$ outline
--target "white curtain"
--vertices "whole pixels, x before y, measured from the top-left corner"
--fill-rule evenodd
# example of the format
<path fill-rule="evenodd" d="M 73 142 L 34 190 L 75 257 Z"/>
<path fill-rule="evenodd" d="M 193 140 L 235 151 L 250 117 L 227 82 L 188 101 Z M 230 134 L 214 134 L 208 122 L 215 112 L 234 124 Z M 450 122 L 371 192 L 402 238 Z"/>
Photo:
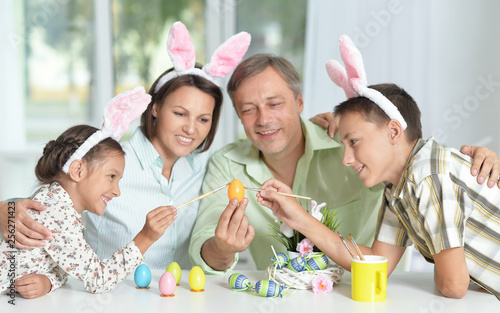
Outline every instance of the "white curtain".
<path fill-rule="evenodd" d="M 369 84 L 393 82 L 406 89 L 416 100 L 422 112 L 424 137 L 434 136 L 439 142 L 458 148 L 463 144 L 485 145 L 500 154 L 500 147 L 500 31 L 500 2 L 493 0 L 468 1 L 464 0 L 421 1 L 401 0 L 345 1 L 309 0 L 308 9 L 304 82 L 305 109 L 304 116 L 310 117 L 319 112 L 331 111 L 334 106 L 345 99 L 343 91 L 329 80 L 324 67 L 327 60 L 334 59 L 341 61 L 338 48 L 338 39 L 341 34 L 348 34 L 358 46 L 363 55 Z"/>
<path fill-rule="evenodd" d="M 206 60 L 208 61 L 219 46 L 226 40 L 235 34 L 236 24 L 236 0 L 211 0 L 206 2 L 205 16 L 207 28 L 205 33 L 206 53 Z M 231 100 L 227 94 L 226 90 L 226 86 L 230 76 L 226 76 L 218 81 L 219 85 L 222 89 L 224 98 L 216 136 L 210 150 L 215 151 L 224 146 L 234 141 L 241 127 L 239 120 L 233 108 Z"/>
<path fill-rule="evenodd" d="M 19 32 L 22 28 L 20 27 L 15 27 L 16 14 L 21 14 L 20 10 L 14 10 L 14 0 L 0 1 L 0 12 L 2 12 L 0 20 L 0 57 L 0 88 L 2 99 L 0 102 L 0 151 L 10 151 L 24 149 L 25 142 L 24 109 L 22 91 L 21 71 L 20 68 L 21 60 L 18 56 L 24 54 L 24 47 L 25 39 L 24 34 Z"/>
<path fill-rule="evenodd" d="M 26 155 L 33 156 L 34 152 L 26 148 L 25 123 L 22 72 L 22 59 L 24 54 L 25 36 L 21 31 L 23 27 L 15 27 L 21 25 L 19 21 L 22 13 L 22 7 L 20 3 L 13 0 L 0 1 L 0 87 L 1 100 L 0 105 L 0 200 L 17 195 L 14 191 L 21 190 L 25 192 L 30 189 L 33 181 L 33 172 L 34 164 L 26 159 Z M 27 195 L 26 192 L 20 195 Z"/>

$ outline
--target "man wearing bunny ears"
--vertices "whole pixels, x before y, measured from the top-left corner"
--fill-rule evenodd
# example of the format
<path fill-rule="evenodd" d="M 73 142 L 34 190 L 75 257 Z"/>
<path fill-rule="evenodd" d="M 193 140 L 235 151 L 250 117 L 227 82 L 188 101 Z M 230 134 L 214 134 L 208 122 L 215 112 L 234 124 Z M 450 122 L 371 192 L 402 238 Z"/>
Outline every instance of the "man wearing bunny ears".
<path fill-rule="evenodd" d="M 292 188 L 293 193 L 308 196 L 319 202 L 326 202 L 329 209 L 334 209 L 342 222 L 339 228 L 340 233 L 352 233 L 358 243 L 365 244 L 372 242 L 383 189 L 382 185 L 366 188 L 355 172 L 342 165 L 343 149 L 339 141 L 330 138 L 324 128 L 300 117 L 304 105 L 301 90 L 300 77 L 290 62 L 283 58 L 267 54 L 257 54 L 244 61 L 236 68 L 229 81 L 227 89 L 248 138 L 230 144 L 215 152 L 209 164 L 202 188 L 203 193 L 225 184 L 233 179 L 238 179 L 247 187 L 260 188 L 266 180 L 273 177 L 285 183 Z M 271 246 L 277 251 L 285 250 L 284 246 L 271 236 L 270 226 L 275 223 L 275 215 L 259 204 L 253 192 L 249 191 L 240 204 L 235 198 L 228 203 L 227 195 L 220 192 L 201 200 L 197 218 L 192 234 L 189 251 L 192 262 L 208 273 L 217 274 L 233 269 L 238 260 L 238 253 L 249 248 L 258 269 L 266 269 L 273 254 Z M 494 153 L 495 168 L 500 162 Z M 304 202 L 305 208 L 310 205 Z"/>

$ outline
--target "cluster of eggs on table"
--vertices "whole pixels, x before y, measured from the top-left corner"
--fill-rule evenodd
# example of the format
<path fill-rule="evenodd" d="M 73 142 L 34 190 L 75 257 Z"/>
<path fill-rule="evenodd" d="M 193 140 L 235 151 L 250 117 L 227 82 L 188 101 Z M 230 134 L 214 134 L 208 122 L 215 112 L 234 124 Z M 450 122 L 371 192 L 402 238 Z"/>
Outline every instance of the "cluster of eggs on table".
<path fill-rule="evenodd" d="M 229 277 L 228 282 L 234 292 L 249 291 L 254 289 L 257 294 L 264 297 L 283 297 L 282 293 L 287 287 L 272 280 L 264 279 L 257 281 L 255 285 L 252 285 L 248 278 L 244 275 L 239 273 L 234 273 Z M 300 272 L 306 270 L 313 270 L 313 271 L 325 269 L 328 265 L 328 258 L 322 253 L 317 253 L 309 255 L 305 257 L 300 256 L 290 259 L 286 253 L 278 252 L 272 260 L 274 261 L 274 266 L 278 269 L 286 267 L 295 272 Z"/>
<path fill-rule="evenodd" d="M 284 285 L 281 285 L 273 281 L 266 279 L 259 280 L 254 286 L 250 283 L 249 279 L 244 275 L 239 273 L 233 273 L 229 278 L 228 282 L 232 289 L 232 290 L 240 292 L 243 291 L 249 291 L 254 289 L 257 294 L 264 297 L 282 297 L 282 292 L 285 287 Z"/>
<path fill-rule="evenodd" d="M 310 256 L 303 257 L 299 256 L 290 260 L 286 265 L 288 269 L 292 270 L 294 272 L 301 272 L 306 270 L 310 270 L 314 271 L 319 270 L 323 270 L 327 267 L 329 263 L 328 259 L 325 254 L 321 253 L 322 254 L 318 254 L 308 257 Z"/>
<path fill-rule="evenodd" d="M 278 252 L 275 258 L 271 258 L 274 262 L 276 269 L 281 269 L 284 267 L 286 267 L 294 272 L 301 272 L 305 270 L 312 270 L 314 271 L 319 270 L 323 270 L 327 267 L 329 263 L 328 259 L 325 254 L 321 253 L 315 253 L 308 255 L 305 257 L 300 256 L 290 259 L 287 254 L 282 252 Z"/>
<path fill-rule="evenodd" d="M 180 266 L 176 262 L 172 262 L 167 268 L 160 278 L 158 285 L 162 296 L 173 296 L 174 292 L 180 281 L 182 273 Z M 192 291 L 197 291 L 195 292 L 203 291 L 206 281 L 205 275 L 202 269 L 198 266 L 194 266 L 189 273 L 188 281 Z M 151 271 L 145 264 L 141 264 L 136 269 L 134 276 L 134 280 L 139 289 L 144 289 L 148 287 L 151 282 Z"/>

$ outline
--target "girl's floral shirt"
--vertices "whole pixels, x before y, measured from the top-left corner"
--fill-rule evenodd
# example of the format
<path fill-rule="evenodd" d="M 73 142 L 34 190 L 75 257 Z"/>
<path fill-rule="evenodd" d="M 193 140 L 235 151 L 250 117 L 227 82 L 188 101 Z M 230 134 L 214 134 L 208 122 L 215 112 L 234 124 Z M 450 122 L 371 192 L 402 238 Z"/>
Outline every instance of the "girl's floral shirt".
<path fill-rule="evenodd" d="M 12 280 L 33 273 L 46 275 L 52 283 L 52 290 L 59 288 L 67 281 L 67 274 L 82 281 L 86 290 L 93 293 L 102 293 L 112 289 L 132 272 L 143 261 L 144 257 L 133 241 L 117 251 L 108 259 L 101 261 L 85 240 L 83 233 L 84 227 L 81 220 L 81 216 L 75 209 L 68 193 L 57 182 L 49 185 L 43 185 L 35 194 L 32 199 L 48 207 L 45 211 L 28 210 L 29 215 L 48 228 L 53 234 L 54 239 L 46 242 L 45 246 L 30 250 L 20 249 L 12 249 L 6 241 L 0 238 L 0 293 L 6 293 L 10 292 Z M 14 266 L 10 264 L 15 264 L 15 271 L 11 270 Z"/>

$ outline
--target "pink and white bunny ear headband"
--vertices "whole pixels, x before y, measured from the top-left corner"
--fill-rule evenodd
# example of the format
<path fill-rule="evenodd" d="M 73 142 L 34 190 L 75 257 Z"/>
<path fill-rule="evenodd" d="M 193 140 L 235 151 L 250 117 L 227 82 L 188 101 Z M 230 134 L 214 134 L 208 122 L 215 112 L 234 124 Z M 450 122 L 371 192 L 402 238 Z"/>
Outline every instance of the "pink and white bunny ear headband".
<path fill-rule="evenodd" d="M 206 64 L 202 69 L 195 68 L 195 54 L 194 45 L 191 40 L 187 29 L 184 24 L 178 21 L 174 23 L 170 30 L 167 45 L 167 50 L 173 62 L 174 69 L 163 76 L 157 84 L 154 91 L 155 93 L 168 81 L 174 78 L 184 75 L 197 75 L 207 79 L 215 83 L 215 77 L 224 77 L 234 70 L 245 54 L 249 46 L 251 38 L 250 34 L 245 32 L 241 32 L 231 37 L 215 50 L 211 58 L 210 63 Z"/>
<path fill-rule="evenodd" d="M 367 81 L 362 56 L 350 37 L 343 35 L 339 38 L 341 58 L 344 62 L 346 69 L 336 60 L 331 60 L 326 63 L 326 69 L 329 76 L 333 82 L 343 89 L 348 99 L 357 96 L 362 96 L 369 99 L 380 107 L 387 115 L 390 118 L 398 121 L 405 131 L 407 124 L 396 106 L 379 91 L 367 87 Z"/>
<path fill-rule="evenodd" d="M 71 163 L 76 160 L 80 160 L 96 145 L 101 141 L 110 137 L 118 141 L 131 123 L 144 112 L 151 101 L 151 97 L 142 86 L 138 86 L 133 89 L 126 91 L 112 98 L 107 104 L 105 109 L 104 120 L 102 129 L 95 132 L 77 149 L 65 164 L 62 169 L 64 173 L 68 174 Z"/>

